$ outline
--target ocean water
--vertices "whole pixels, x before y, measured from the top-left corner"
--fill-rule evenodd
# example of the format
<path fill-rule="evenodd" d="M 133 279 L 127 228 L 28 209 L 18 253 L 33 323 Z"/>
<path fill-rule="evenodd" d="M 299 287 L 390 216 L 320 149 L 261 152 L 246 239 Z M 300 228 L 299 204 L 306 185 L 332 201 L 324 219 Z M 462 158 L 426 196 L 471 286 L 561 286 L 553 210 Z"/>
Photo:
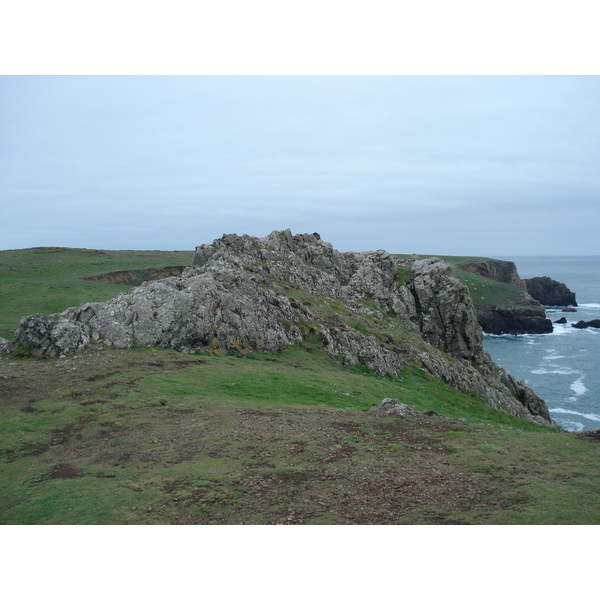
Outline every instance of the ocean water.
<path fill-rule="evenodd" d="M 564 316 L 568 324 L 553 324 L 553 333 L 532 335 L 485 335 L 484 348 L 492 357 L 494 361 L 517 379 L 522 380 L 547 402 L 552 417 L 562 428 L 573 431 L 600 428 L 600 328 L 575 329 L 570 325 L 580 320 L 600 319 L 600 257 L 596 256 L 581 257 L 506 257 L 502 259 L 513 261 L 521 278 L 547 276 L 566 284 L 569 289 L 576 294 L 577 313 L 562 313 L 562 307 L 546 307 L 546 316 L 554 322 Z"/>

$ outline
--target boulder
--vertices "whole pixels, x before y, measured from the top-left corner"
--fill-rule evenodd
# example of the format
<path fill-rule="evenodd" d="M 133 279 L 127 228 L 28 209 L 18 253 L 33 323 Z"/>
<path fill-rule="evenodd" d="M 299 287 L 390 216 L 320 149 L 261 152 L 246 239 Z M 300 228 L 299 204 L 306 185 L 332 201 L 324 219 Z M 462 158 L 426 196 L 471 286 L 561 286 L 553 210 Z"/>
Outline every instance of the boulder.
<path fill-rule="evenodd" d="M 562 309 L 562 312 L 570 312 L 574 313 L 577 312 L 577 309 L 574 308 L 569 306 Z"/>
<path fill-rule="evenodd" d="M 384 398 L 378 406 L 374 406 L 369 409 L 371 413 L 377 416 L 394 416 L 406 419 L 411 419 L 420 420 L 425 418 L 425 415 L 421 412 L 414 409 L 405 404 L 400 402 L 396 399 L 390 398 Z"/>
<path fill-rule="evenodd" d="M 565 324 L 567 323 L 567 319 L 564 317 L 563 317 L 555 321 L 554 322 L 554 323 L 559 324 Z"/>

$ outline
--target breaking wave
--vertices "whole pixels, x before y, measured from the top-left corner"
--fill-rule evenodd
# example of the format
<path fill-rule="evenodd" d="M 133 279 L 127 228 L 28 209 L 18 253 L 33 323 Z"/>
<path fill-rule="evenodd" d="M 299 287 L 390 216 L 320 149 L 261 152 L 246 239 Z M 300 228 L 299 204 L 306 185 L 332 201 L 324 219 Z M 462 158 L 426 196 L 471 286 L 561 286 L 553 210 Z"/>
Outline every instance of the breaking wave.
<path fill-rule="evenodd" d="M 591 421 L 600 422 L 600 415 L 593 413 L 583 413 L 567 409 L 561 408 L 557 408 L 553 409 L 550 409 L 550 412 L 553 413 L 573 415 L 577 416 L 582 417 Z"/>

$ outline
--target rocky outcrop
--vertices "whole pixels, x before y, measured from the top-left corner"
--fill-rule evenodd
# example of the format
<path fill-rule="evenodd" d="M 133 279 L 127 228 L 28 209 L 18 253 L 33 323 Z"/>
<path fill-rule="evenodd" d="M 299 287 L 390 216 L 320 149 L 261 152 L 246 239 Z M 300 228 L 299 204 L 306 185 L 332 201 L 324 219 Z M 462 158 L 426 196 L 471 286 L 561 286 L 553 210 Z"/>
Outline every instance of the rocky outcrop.
<path fill-rule="evenodd" d="M 484 332 L 498 335 L 505 334 L 512 334 L 516 335 L 525 333 L 534 334 L 552 333 L 553 330 L 552 321 L 546 318 L 545 310 L 536 302 L 535 304 L 506 306 L 477 306 L 477 313 L 478 321 Z"/>
<path fill-rule="evenodd" d="M 8 354 L 10 351 L 10 343 L 7 339 L 0 337 L 0 354 Z"/>
<path fill-rule="evenodd" d="M 419 329 L 425 339 L 433 345 L 454 356 L 474 361 L 482 358 L 483 338 L 467 287 L 457 280 L 450 265 L 436 258 L 414 260 L 408 263 L 413 271 L 413 276 L 408 288 L 414 300 L 414 306 L 409 302 L 411 308 L 416 316 L 411 318 L 418 323 Z"/>
<path fill-rule="evenodd" d="M 543 305 L 548 306 L 578 306 L 575 297 L 575 293 L 571 292 L 564 283 L 559 282 L 548 277 L 544 276 L 542 277 L 536 277 L 523 280 L 525 283 L 527 291 L 532 297 Z"/>
<path fill-rule="evenodd" d="M 576 323 L 572 324 L 572 327 L 580 329 L 584 329 L 589 327 L 596 328 L 600 328 L 600 319 L 596 319 L 588 321 L 581 320 Z"/>
<path fill-rule="evenodd" d="M 48 317 L 35 315 L 22 318 L 14 339 L 36 356 L 66 355 L 95 342 L 127 349 L 136 345 L 170 347 L 180 351 L 219 354 L 273 351 L 298 341 L 318 339 L 326 353 L 347 366 L 361 364 L 378 373 L 395 375 L 402 369 L 415 363 L 430 374 L 463 391 L 475 393 L 491 406 L 535 421 L 552 424 L 545 403 L 522 384 L 514 381 L 483 352 L 483 337 L 467 287 L 456 278 L 450 265 L 438 259 L 412 257 L 400 262 L 385 251 L 340 253 L 316 234 L 293 235 L 288 229 L 260 238 L 231 234 L 197 248 L 192 265 L 178 276 L 147 282 L 106 302 L 85 304 Z"/>

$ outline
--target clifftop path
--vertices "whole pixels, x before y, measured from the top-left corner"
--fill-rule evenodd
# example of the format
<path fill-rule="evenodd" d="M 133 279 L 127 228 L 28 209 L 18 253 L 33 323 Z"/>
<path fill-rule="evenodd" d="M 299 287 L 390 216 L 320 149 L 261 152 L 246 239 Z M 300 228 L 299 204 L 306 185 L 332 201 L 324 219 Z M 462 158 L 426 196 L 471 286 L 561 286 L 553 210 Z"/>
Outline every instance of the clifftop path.
<path fill-rule="evenodd" d="M 67 354 L 94 342 L 128 349 L 136 345 L 170 347 L 182 352 L 219 354 L 276 351 L 286 344 L 319 343 L 329 355 L 346 366 L 363 365 L 376 373 L 395 375 L 412 363 L 459 389 L 477 394 L 491 406 L 545 424 L 552 424 L 545 403 L 521 383 L 510 377 L 484 353 L 482 333 L 468 288 L 455 277 L 452 267 L 441 259 L 411 257 L 399 261 L 384 250 L 340 253 L 316 234 L 293 235 L 287 230 L 275 231 L 263 238 L 230 234 L 197 247 L 191 266 L 180 275 L 146 283 L 106 302 L 85 304 L 48 317 L 38 315 L 23 317 L 15 334 L 15 341 L 40 357 Z"/>

